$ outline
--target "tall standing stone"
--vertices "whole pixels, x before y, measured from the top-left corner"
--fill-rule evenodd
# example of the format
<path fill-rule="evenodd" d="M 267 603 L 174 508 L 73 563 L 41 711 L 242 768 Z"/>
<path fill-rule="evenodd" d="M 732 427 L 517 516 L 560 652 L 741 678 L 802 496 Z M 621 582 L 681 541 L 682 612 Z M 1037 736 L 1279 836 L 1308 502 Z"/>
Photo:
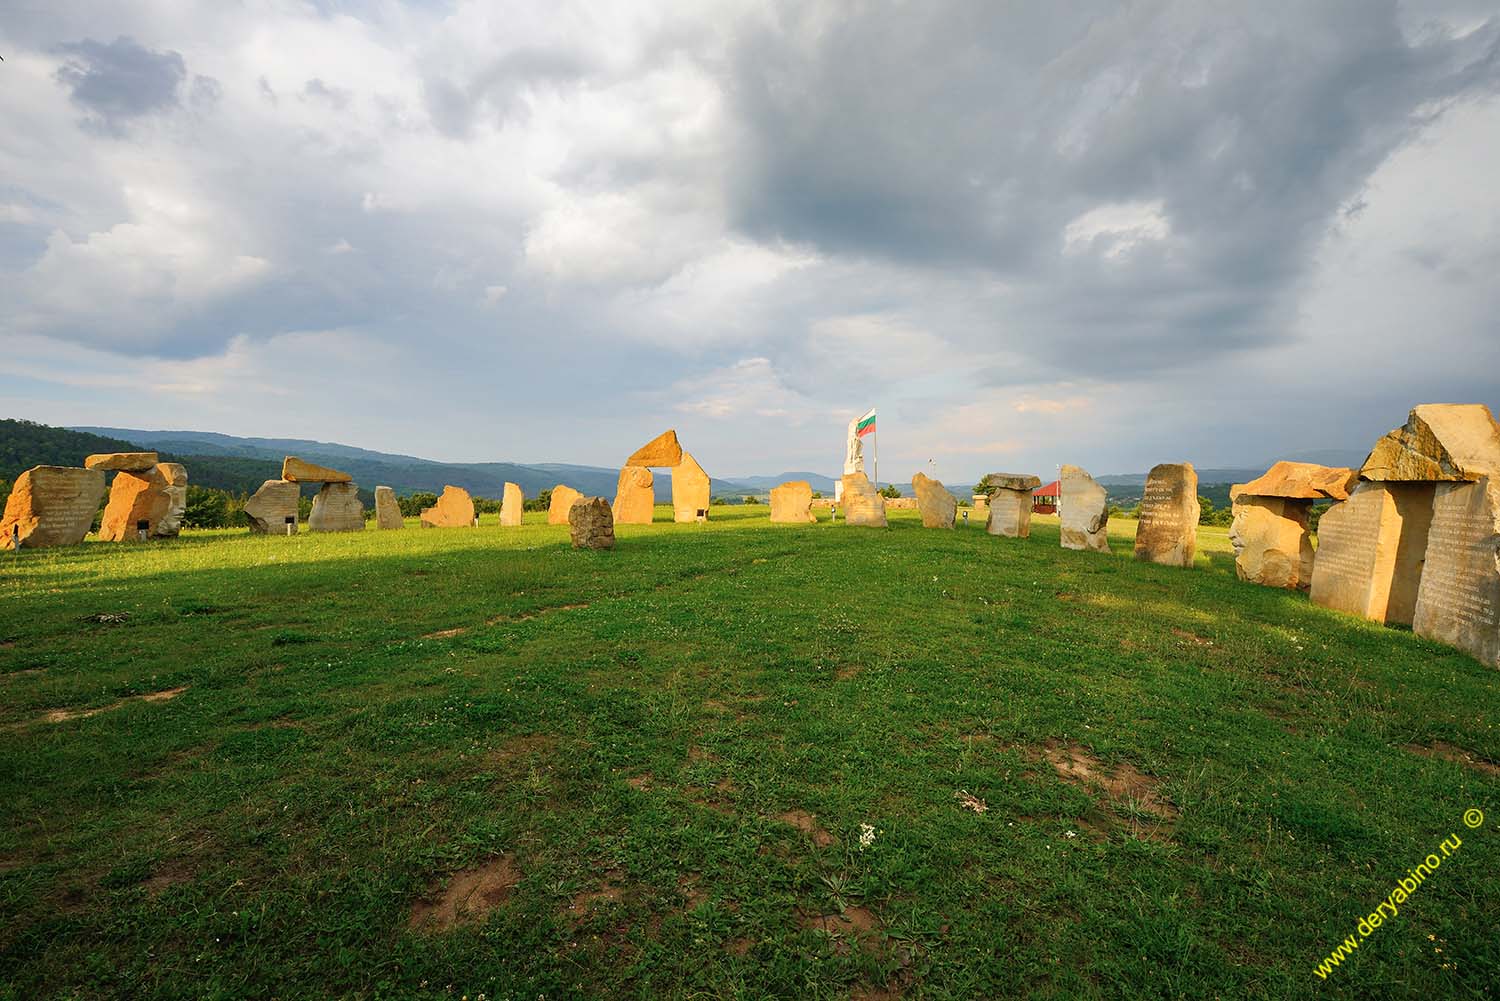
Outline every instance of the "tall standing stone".
<path fill-rule="evenodd" d="M 1059 493 L 1060 543 L 1063 548 L 1104 552 L 1109 552 L 1107 533 L 1108 518 L 1107 491 L 1082 468 L 1071 465 L 1064 465 L 1060 468 L 1058 489 Z"/>
<path fill-rule="evenodd" d="M 864 473 L 845 474 L 841 479 L 842 491 L 842 503 L 846 525 L 858 527 L 887 527 L 886 511 L 883 497 L 878 492 Z"/>
<path fill-rule="evenodd" d="M 619 477 L 616 496 L 613 507 L 613 524 L 651 524 L 654 512 L 654 478 L 650 470 L 641 466 L 627 465 L 622 469 Z"/>
<path fill-rule="evenodd" d="M 1201 511 L 1197 493 L 1198 478 L 1192 463 L 1166 464 L 1155 465 L 1148 475 L 1144 489 L 1135 544 L 1135 557 L 1142 560 L 1168 566 L 1191 567 L 1196 551 L 1196 532 Z"/>
<path fill-rule="evenodd" d="M 99 537 L 104 542 L 135 541 L 139 536 L 141 524 L 145 524 L 147 537 L 156 535 L 158 527 L 169 511 L 171 501 L 166 478 L 157 466 L 142 472 L 117 471 L 110 489 L 109 500 L 101 517 Z"/>
<path fill-rule="evenodd" d="M 347 483 L 353 481 L 350 474 L 308 462 L 294 456 L 285 456 L 283 466 L 282 479 L 289 482 L 306 483 Z"/>
<path fill-rule="evenodd" d="M 913 477 L 912 484 L 923 527 L 953 529 L 957 511 L 957 500 L 952 493 L 948 491 L 940 481 L 930 478 L 919 472 Z"/>
<path fill-rule="evenodd" d="M 597 496 L 577 499 L 569 509 L 570 538 L 574 549 L 611 550 L 615 545 L 614 520 L 611 506 L 605 498 Z"/>
<path fill-rule="evenodd" d="M 682 462 L 683 450 L 679 442 L 675 429 L 669 429 L 634 452 L 627 460 L 626 466 L 655 467 L 675 467 Z"/>
<path fill-rule="evenodd" d="M 400 509 L 399 501 L 393 489 L 388 486 L 376 486 L 374 493 L 376 516 L 376 528 L 380 530 L 398 530 L 404 528 L 404 519 Z"/>
<path fill-rule="evenodd" d="M 246 503 L 244 509 L 252 534 L 296 534 L 300 489 L 297 483 L 279 479 L 266 480 Z"/>
<path fill-rule="evenodd" d="M 357 486 L 351 482 L 326 482 L 314 497 L 308 521 L 308 530 L 314 532 L 335 532 L 362 531 L 366 527 L 364 507 L 359 499 Z"/>
<path fill-rule="evenodd" d="M 475 521 L 475 507 L 471 496 L 467 490 L 450 484 L 446 485 L 434 506 L 421 511 L 419 516 L 422 527 L 463 527 L 472 526 Z"/>
<path fill-rule="evenodd" d="M 1231 487 L 1233 520 L 1229 537 L 1236 555 L 1235 564 L 1239 579 L 1266 586 L 1305 590 L 1310 587 L 1314 565 L 1314 549 L 1309 525 L 1312 505 L 1318 500 L 1344 501 L 1358 478 L 1353 469 L 1280 461 L 1256 480 Z"/>
<path fill-rule="evenodd" d="M 153 533 L 159 537 L 175 537 L 180 534 L 181 524 L 186 508 L 188 477 L 185 466 L 178 462 L 159 463 L 157 467 L 166 481 L 165 489 L 168 499 L 167 511 L 153 527 Z"/>
<path fill-rule="evenodd" d="M 1309 598 L 1314 604 L 1381 622 L 1412 624 L 1421 577 L 1435 490 L 1435 484 L 1360 481 L 1346 501 L 1334 505 L 1319 518 L 1318 547 L 1315 556 Z"/>
<path fill-rule="evenodd" d="M 788 481 L 770 490 L 770 522 L 781 524 L 804 524 L 816 522 L 816 517 L 811 513 L 812 489 L 809 481 Z"/>
<path fill-rule="evenodd" d="M 1029 538 L 1032 509 L 1032 492 L 1041 482 L 1038 476 L 1028 474 L 990 473 L 982 481 L 980 497 L 986 501 L 984 507 L 987 511 L 986 530 L 991 535 L 1021 538 Z M 976 515 L 980 509 L 976 502 Z"/>
<path fill-rule="evenodd" d="M 684 451 L 681 455 L 681 461 L 673 470 L 671 477 L 671 488 L 674 511 L 674 522 L 687 523 L 707 520 L 711 501 L 711 481 L 708 475 L 691 455 Z"/>
<path fill-rule="evenodd" d="M 1464 650 L 1488 666 L 1500 668 L 1500 478 L 1486 476 L 1473 483 L 1443 482 L 1436 487 L 1426 553 L 1412 625 L 1417 634 Z"/>
<path fill-rule="evenodd" d="M 569 512 L 572 504 L 583 496 L 580 492 L 563 484 L 558 484 L 551 490 L 548 518 L 548 525 L 569 525 Z"/>
<path fill-rule="evenodd" d="M 512 482 L 506 482 L 503 487 L 502 504 L 500 514 L 500 523 L 502 527 L 518 527 L 523 524 L 524 504 L 524 494 L 519 485 Z"/>
<path fill-rule="evenodd" d="M 34 467 L 22 473 L 13 484 L 0 525 L 0 548 L 11 549 L 17 536 L 22 548 L 38 548 L 81 543 L 91 528 L 105 488 L 105 473 L 101 470 L 43 465 Z"/>

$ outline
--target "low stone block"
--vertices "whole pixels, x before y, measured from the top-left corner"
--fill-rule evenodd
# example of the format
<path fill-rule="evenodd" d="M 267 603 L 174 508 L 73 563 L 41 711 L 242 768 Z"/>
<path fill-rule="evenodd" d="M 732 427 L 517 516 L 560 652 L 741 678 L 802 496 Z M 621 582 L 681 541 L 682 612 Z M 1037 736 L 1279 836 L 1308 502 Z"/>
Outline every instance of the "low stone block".
<path fill-rule="evenodd" d="M 811 511 L 813 492 L 809 481 L 788 481 L 770 490 L 770 522 L 782 524 L 797 524 L 816 523 L 816 518 Z"/>
<path fill-rule="evenodd" d="M 12 487 L 0 525 L 0 548 L 11 549 L 18 538 L 21 548 L 38 548 L 80 544 L 90 530 L 105 488 L 105 475 L 102 470 L 53 466 L 36 466 L 20 474 Z"/>
<path fill-rule="evenodd" d="M 364 507 L 359 499 L 357 486 L 352 483 L 326 482 L 314 497 L 308 521 L 308 530 L 314 532 L 334 532 L 363 531 L 366 526 Z"/>
<path fill-rule="evenodd" d="M 614 520 L 611 504 L 604 498 L 595 496 L 577 499 L 569 509 L 570 536 L 573 548 L 597 550 L 612 549 L 615 543 Z"/>
<path fill-rule="evenodd" d="M 569 525 L 569 512 L 573 503 L 584 496 L 580 492 L 563 484 L 558 484 L 551 490 L 548 518 L 548 525 Z"/>
<path fill-rule="evenodd" d="M 444 489 L 435 505 L 420 512 L 420 524 L 424 527 L 467 527 L 475 524 L 475 507 L 471 496 L 467 490 L 453 485 L 445 485 Z"/>
<path fill-rule="evenodd" d="M 276 479 L 266 481 L 246 503 L 244 509 L 252 534 L 296 534 L 300 491 L 298 484 L 290 481 Z"/>
<path fill-rule="evenodd" d="M 1230 540 L 1235 552 L 1235 566 L 1238 579 L 1266 586 L 1297 590 L 1310 588 L 1314 563 L 1314 550 L 1309 524 L 1312 499 L 1251 495 L 1236 485 L 1231 492 L 1233 512 Z"/>
<path fill-rule="evenodd" d="M 864 473 L 850 473 L 842 476 L 842 505 L 846 524 L 855 527 L 887 527 L 885 502 Z"/>
<path fill-rule="evenodd" d="M 101 518 L 99 537 L 102 541 L 136 541 L 140 536 L 140 525 L 145 524 L 147 537 L 176 534 L 175 528 L 169 524 L 170 532 L 160 531 L 163 521 L 168 519 L 172 505 L 168 480 L 159 467 L 153 467 L 143 472 L 117 472 L 111 485 L 109 499 Z M 181 490 L 185 498 L 185 481 Z M 180 525 L 180 510 L 176 516 Z"/>

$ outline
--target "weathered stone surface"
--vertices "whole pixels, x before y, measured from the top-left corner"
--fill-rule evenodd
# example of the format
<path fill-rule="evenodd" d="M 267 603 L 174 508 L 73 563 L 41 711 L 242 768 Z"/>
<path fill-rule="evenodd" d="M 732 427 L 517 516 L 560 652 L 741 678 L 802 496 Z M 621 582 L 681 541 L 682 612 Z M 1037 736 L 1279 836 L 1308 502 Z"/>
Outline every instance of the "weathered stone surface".
<path fill-rule="evenodd" d="M 267 480 L 245 504 L 244 509 L 252 533 L 267 534 L 294 534 L 297 530 L 298 505 L 300 493 L 298 484 L 284 479 Z M 293 520 L 288 524 L 288 518 Z"/>
<path fill-rule="evenodd" d="M 1245 484 L 1233 486 L 1232 492 L 1262 497 L 1318 500 L 1322 499 L 1345 500 L 1358 480 L 1358 473 L 1353 469 L 1279 460 L 1263 475 Z"/>
<path fill-rule="evenodd" d="M 816 522 L 816 518 L 811 512 L 813 489 L 808 481 L 788 481 L 770 490 L 770 522 L 782 524 L 803 524 Z"/>
<path fill-rule="evenodd" d="M 1412 626 L 1416 634 L 1449 644 L 1467 652 L 1488 666 L 1500 667 L 1500 477 L 1484 477 L 1474 483 L 1441 483 L 1436 487 L 1425 557 Z"/>
<path fill-rule="evenodd" d="M 548 525 L 569 525 L 569 512 L 573 503 L 583 497 L 580 492 L 563 484 L 557 484 L 551 491 L 548 519 Z"/>
<path fill-rule="evenodd" d="M 640 466 L 628 465 L 622 469 L 619 477 L 616 496 L 613 507 L 613 522 L 619 524 L 651 524 L 654 512 L 654 477 L 650 470 Z"/>
<path fill-rule="evenodd" d="M 682 461 L 683 451 L 677 437 L 675 429 L 669 429 L 634 452 L 627 461 L 626 466 L 653 467 L 675 467 Z"/>
<path fill-rule="evenodd" d="M 981 494 L 988 495 L 998 489 L 1029 492 L 1040 486 L 1041 482 L 1039 476 L 1028 474 L 1002 473 L 991 473 L 986 475 L 982 481 Z"/>
<path fill-rule="evenodd" d="M 503 488 L 501 509 L 499 517 L 501 527 L 520 527 L 523 523 L 525 495 L 519 485 L 512 482 L 506 482 Z"/>
<path fill-rule="evenodd" d="M 1230 540 L 1236 554 L 1235 565 L 1239 579 L 1271 587 L 1306 590 L 1310 586 L 1314 562 L 1314 550 L 1308 525 L 1312 499 L 1251 495 L 1236 485 L 1231 491 L 1233 513 Z"/>
<path fill-rule="evenodd" d="M 987 511 L 989 504 L 989 499 L 987 495 L 983 494 L 975 494 L 971 496 L 971 502 L 976 514 L 983 513 Z"/>
<path fill-rule="evenodd" d="M 881 497 L 864 473 L 853 473 L 842 476 L 842 505 L 847 525 L 859 527 L 887 527 L 885 499 Z"/>
<path fill-rule="evenodd" d="M 398 499 L 393 488 L 386 486 L 376 486 L 374 493 L 376 516 L 376 528 L 382 530 L 398 530 L 404 528 L 404 519 L 401 512 Z"/>
<path fill-rule="evenodd" d="M 326 482 L 314 497 L 308 521 L 308 530 L 314 532 L 339 532 L 364 530 L 366 526 L 364 507 L 359 499 L 357 486 L 352 483 Z"/>
<path fill-rule="evenodd" d="M 159 461 L 158 453 L 154 451 L 102 453 L 89 455 L 84 461 L 84 468 L 111 471 L 146 472 L 156 467 Z"/>
<path fill-rule="evenodd" d="M 1030 489 L 1016 489 L 994 488 L 985 500 L 983 508 L 976 504 L 976 514 L 981 511 L 987 512 L 985 526 L 988 534 L 999 536 L 1029 539 L 1032 510 L 1032 495 Z"/>
<path fill-rule="evenodd" d="M 444 489 L 435 505 L 420 512 L 420 524 L 424 527 L 461 527 L 472 526 L 475 522 L 475 507 L 471 496 L 467 490 L 453 485 L 445 485 Z"/>
<path fill-rule="evenodd" d="M 1425 404 L 1413 408 L 1405 425 L 1390 432 L 1377 442 L 1360 471 L 1361 478 L 1376 481 L 1473 481 L 1484 475 L 1500 475 L 1500 430 L 1488 408 L 1481 404 Z"/>
<path fill-rule="evenodd" d="M 930 478 L 919 472 L 913 478 L 912 483 L 922 520 L 923 527 L 953 529 L 957 511 L 957 499 L 944 486 L 940 481 Z"/>
<path fill-rule="evenodd" d="M 100 470 L 53 466 L 36 466 L 22 473 L 13 484 L 0 525 L 0 547 L 11 549 L 17 532 L 22 549 L 79 544 L 90 530 L 105 488 L 105 473 Z"/>
<path fill-rule="evenodd" d="M 311 463 L 294 456 L 285 456 L 283 465 L 282 480 L 301 483 L 345 483 L 353 481 L 350 474 Z"/>
<path fill-rule="evenodd" d="M 1198 478 L 1192 463 L 1170 464 L 1155 465 L 1148 475 L 1143 494 L 1135 544 L 1135 557 L 1142 560 L 1169 566 L 1191 567 L 1196 551 L 1196 532 L 1201 511 L 1197 493 Z"/>
<path fill-rule="evenodd" d="M 1312 603 L 1382 622 L 1412 624 L 1424 562 L 1436 488 L 1434 483 L 1360 482 L 1346 501 L 1333 505 L 1320 519 L 1310 593 Z"/>
<path fill-rule="evenodd" d="M 577 499 L 569 509 L 570 536 L 574 549 L 612 549 L 615 543 L 614 518 L 611 506 L 605 498 L 596 496 Z"/>
<path fill-rule="evenodd" d="M 111 485 L 109 499 L 101 518 L 99 537 L 102 541 L 136 541 L 139 537 L 139 526 L 143 521 L 147 526 L 147 536 L 176 535 L 175 529 L 163 534 L 158 528 L 169 515 L 172 502 L 167 478 L 158 466 L 142 472 L 117 472 Z M 185 496 L 185 482 L 182 489 Z"/>
<path fill-rule="evenodd" d="M 711 481 L 708 475 L 690 454 L 684 451 L 679 464 L 671 473 L 671 488 L 674 511 L 674 520 L 679 523 L 688 523 L 707 519 L 711 500 Z"/>
<path fill-rule="evenodd" d="M 180 534 L 181 522 L 186 509 L 188 478 L 186 467 L 180 463 L 159 463 L 157 467 L 166 481 L 166 491 L 168 498 L 168 507 L 166 512 L 153 528 L 154 534 L 158 537 L 175 537 Z"/>
<path fill-rule="evenodd" d="M 1082 468 L 1071 465 L 1064 465 L 1060 467 L 1059 490 L 1060 543 L 1063 548 L 1108 552 L 1107 526 L 1108 522 L 1107 491 Z"/>

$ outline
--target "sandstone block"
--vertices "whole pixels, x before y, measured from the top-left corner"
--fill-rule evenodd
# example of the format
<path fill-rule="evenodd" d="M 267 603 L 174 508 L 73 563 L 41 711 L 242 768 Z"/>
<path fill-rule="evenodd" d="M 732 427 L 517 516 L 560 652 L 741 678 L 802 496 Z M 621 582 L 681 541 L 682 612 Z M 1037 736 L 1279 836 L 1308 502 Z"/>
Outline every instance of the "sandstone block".
<path fill-rule="evenodd" d="M 84 462 L 84 468 L 108 471 L 146 472 L 154 468 L 159 462 L 158 453 L 153 451 L 102 453 L 89 455 Z"/>
<path fill-rule="evenodd" d="M 981 493 L 986 496 L 998 489 L 1029 492 L 1040 486 L 1041 482 L 1039 476 L 1028 474 L 1002 473 L 991 473 L 986 475 L 982 481 Z"/>
<path fill-rule="evenodd" d="M 673 470 L 671 477 L 671 487 L 674 510 L 674 520 L 679 523 L 688 523 L 707 519 L 711 500 L 711 481 L 708 475 L 690 454 L 684 451 L 681 455 L 681 461 Z"/>
<path fill-rule="evenodd" d="M 676 467 L 682 460 L 683 451 L 678 439 L 675 429 L 669 429 L 634 452 L 627 461 L 626 466 L 655 467 Z"/>
<path fill-rule="evenodd" d="M 263 534 L 296 534 L 300 492 L 297 483 L 276 479 L 266 481 L 246 503 L 244 509 L 252 533 Z"/>
<path fill-rule="evenodd" d="M 420 511 L 420 524 L 424 527 L 463 527 L 472 526 L 475 521 L 475 507 L 471 496 L 467 490 L 453 485 L 446 485 L 435 506 Z"/>
<path fill-rule="evenodd" d="M 398 499 L 393 489 L 388 486 L 376 486 L 374 493 L 376 516 L 376 528 L 382 530 L 398 530 L 404 528 L 404 519 L 401 512 Z"/>
<path fill-rule="evenodd" d="M 812 497 L 812 489 L 808 481 L 788 481 L 770 490 L 770 519 L 771 523 L 792 524 L 816 523 L 816 517 L 811 513 Z"/>
<path fill-rule="evenodd" d="M 512 482 L 506 482 L 503 487 L 502 504 L 500 514 L 500 526 L 505 527 L 517 527 L 522 525 L 524 510 L 524 494 L 519 485 Z"/>
<path fill-rule="evenodd" d="M 1107 491 L 1084 470 L 1077 466 L 1062 465 L 1059 477 L 1059 514 L 1061 526 L 1060 543 L 1063 548 L 1108 552 L 1107 526 L 1108 522 Z"/>
<path fill-rule="evenodd" d="M 1346 501 L 1336 504 L 1321 516 L 1309 597 L 1313 603 L 1380 622 L 1412 624 L 1427 550 L 1427 536 L 1432 521 L 1436 483 L 1359 482 Z"/>
<path fill-rule="evenodd" d="M 1425 558 L 1412 625 L 1416 634 L 1461 648 L 1486 665 L 1500 668 L 1500 478 L 1487 476 L 1471 483 L 1440 483 L 1436 488 Z"/>
<path fill-rule="evenodd" d="M 17 536 L 22 548 L 38 548 L 81 543 L 90 530 L 105 488 L 105 475 L 102 470 L 53 466 L 36 466 L 22 473 L 13 484 L 0 525 L 0 548 L 11 549 Z"/>
<path fill-rule="evenodd" d="M 1404 426 L 1390 432 L 1377 442 L 1360 471 L 1361 479 L 1377 481 L 1473 481 L 1482 476 L 1500 473 L 1500 431 L 1490 410 L 1482 404 L 1425 404 L 1413 408 Z"/>
<path fill-rule="evenodd" d="M 569 512 L 573 503 L 583 497 L 580 492 L 563 484 L 558 484 L 552 489 L 548 515 L 548 525 L 569 525 Z"/>
<path fill-rule="evenodd" d="M 887 527 L 887 523 L 884 499 L 879 494 L 864 473 L 852 473 L 842 476 L 842 502 L 846 525 L 858 527 Z"/>
<path fill-rule="evenodd" d="M 1236 486 L 1232 491 L 1233 518 L 1230 540 L 1235 552 L 1235 567 L 1239 579 L 1271 587 L 1306 590 L 1310 587 L 1314 560 L 1314 550 L 1308 522 L 1313 501 L 1309 499 L 1253 495 Z"/>
<path fill-rule="evenodd" d="M 1150 471 L 1144 490 L 1135 544 L 1136 559 L 1170 566 L 1191 567 L 1196 551 L 1196 535 L 1200 511 L 1197 493 L 1198 477 L 1191 463 L 1159 464 Z"/>
<path fill-rule="evenodd" d="M 569 509 L 569 521 L 572 546 L 576 549 L 591 549 L 595 550 L 612 549 L 615 543 L 614 518 L 611 506 L 605 498 L 597 496 L 577 499 Z"/>
<path fill-rule="evenodd" d="M 1235 491 L 1254 496 L 1317 500 L 1322 499 L 1345 500 L 1359 478 L 1355 470 L 1300 462 L 1278 461 L 1262 476 L 1245 484 L 1233 487 Z"/>
<path fill-rule="evenodd" d="M 654 477 L 649 469 L 634 465 L 627 465 L 622 469 L 619 477 L 616 496 L 613 507 L 613 522 L 619 524 L 650 524 L 654 513 Z"/>
<path fill-rule="evenodd" d="M 102 541 L 136 541 L 139 537 L 139 525 L 145 522 L 148 537 L 177 534 L 176 527 L 169 525 L 170 531 L 161 531 L 162 522 L 169 519 L 173 500 L 167 478 L 158 466 L 142 472 L 117 472 L 111 487 L 108 502 L 101 518 L 99 537 Z M 185 503 L 185 473 L 181 493 Z M 181 514 L 180 508 L 176 517 L 179 526 Z"/>
<path fill-rule="evenodd" d="M 919 472 L 913 478 L 912 482 L 918 509 L 921 515 L 923 527 L 953 529 L 957 511 L 957 499 L 944 487 L 942 483 Z"/>
<path fill-rule="evenodd" d="M 366 526 L 363 506 L 358 497 L 358 490 L 356 484 L 341 482 L 326 482 L 314 497 L 308 521 L 308 530 L 314 532 L 339 532 L 364 530 Z"/>
<path fill-rule="evenodd" d="M 352 480 L 350 474 L 308 462 L 294 456 L 285 456 L 283 465 L 282 480 L 300 483 L 346 483 Z"/>
<path fill-rule="evenodd" d="M 1030 474 L 990 473 L 981 482 L 981 493 L 974 496 L 976 513 L 986 512 L 986 530 L 988 534 L 1008 537 L 1029 538 L 1032 509 L 1032 490 L 1041 485 L 1039 477 Z"/>
<path fill-rule="evenodd" d="M 188 478 L 185 466 L 179 463 L 159 463 L 157 468 L 166 481 L 165 491 L 168 497 L 168 507 L 166 512 L 153 528 L 154 534 L 158 537 L 175 537 L 180 534 L 181 521 L 186 509 Z"/>

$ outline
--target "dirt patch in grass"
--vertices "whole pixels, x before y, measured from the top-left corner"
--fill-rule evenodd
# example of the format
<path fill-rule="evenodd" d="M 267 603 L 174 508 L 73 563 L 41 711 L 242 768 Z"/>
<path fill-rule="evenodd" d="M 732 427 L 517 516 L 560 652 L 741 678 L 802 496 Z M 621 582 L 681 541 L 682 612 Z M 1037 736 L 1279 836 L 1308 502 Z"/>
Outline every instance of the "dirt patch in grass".
<path fill-rule="evenodd" d="M 809 914 L 799 911 L 798 922 L 801 927 L 821 932 L 834 939 L 834 951 L 839 954 L 847 954 L 852 944 L 856 944 L 864 951 L 874 953 L 880 950 L 882 937 L 879 931 L 882 923 L 873 912 L 863 906 L 850 906 L 838 913 L 822 914 Z"/>
<path fill-rule="evenodd" d="M 1178 808 L 1159 791 L 1160 780 L 1141 772 L 1131 763 L 1122 761 L 1108 768 L 1084 746 L 1051 740 L 1045 746 L 1041 754 L 1060 778 L 1104 800 L 1100 805 L 1100 812 L 1115 824 L 1131 827 L 1134 834 L 1156 840 L 1167 840 L 1172 822 L 1179 816 Z M 1155 825 L 1121 814 L 1121 809 L 1148 814 L 1160 820 Z M 1097 818 L 1089 817 L 1084 827 L 1097 822 Z"/>
<path fill-rule="evenodd" d="M 724 947 L 726 952 L 737 957 L 742 957 L 748 954 L 753 946 L 753 941 L 747 937 L 738 937 L 727 941 Z"/>
<path fill-rule="evenodd" d="M 589 602 L 579 602 L 555 606 L 545 607 L 515 616 L 504 614 L 491 617 L 485 621 L 485 626 L 493 626 L 508 623 L 516 623 L 530 621 L 541 617 L 559 612 L 586 609 L 591 606 Z"/>
<path fill-rule="evenodd" d="M 451 629 L 440 630 L 422 635 L 420 639 L 440 639 L 451 638 L 465 633 L 468 631 L 467 627 L 456 627 Z"/>
<path fill-rule="evenodd" d="M 1445 742 L 1437 741 L 1428 745 L 1408 744 L 1402 746 L 1405 751 L 1424 757 L 1435 758 L 1460 764 L 1470 769 L 1492 777 L 1500 778 L 1500 765 L 1482 758 L 1472 752 Z"/>
<path fill-rule="evenodd" d="M 683 909 L 691 911 L 705 903 L 708 898 L 707 892 L 700 886 L 701 874 L 691 873 L 680 876 L 677 885 L 678 891 L 683 895 L 685 902 Z"/>
<path fill-rule="evenodd" d="M 1197 646 L 1210 647 L 1215 645 L 1213 640 L 1201 636 L 1184 629 L 1174 627 L 1171 632 L 1178 637 Z"/>
<path fill-rule="evenodd" d="M 862 666 L 854 664 L 845 663 L 838 666 L 834 672 L 834 678 L 838 681 L 844 681 L 852 679 L 862 671 Z"/>
<path fill-rule="evenodd" d="M 190 882 L 194 875 L 194 869 L 184 860 L 178 859 L 167 863 L 156 870 L 152 875 L 142 882 L 141 886 L 150 896 L 155 897 L 172 887 Z"/>
<path fill-rule="evenodd" d="M 800 809 L 793 809 L 777 815 L 775 819 L 792 826 L 808 836 L 817 847 L 827 847 L 833 845 L 837 839 L 828 831 L 819 824 L 815 815 Z"/>
<path fill-rule="evenodd" d="M 647 791 L 651 789 L 653 785 L 654 777 L 651 773 L 644 773 L 644 774 L 630 777 L 625 780 L 628 785 L 639 791 Z"/>
<path fill-rule="evenodd" d="M 170 700 L 187 691 L 188 685 L 176 688 L 122 699 L 105 706 L 88 709 L 58 709 L 49 711 L 32 722 L 45 722 L 55 724 L 77 719 L 87 718 L 118 709 L 133 702 L 158 702 Z"/>
<path fill-rule="evenodd" d="M 583 918 L 599 907 L 620 902 L 625 898 L 624 871 L 613 867 L 605 872 L 605 880 L 602 885 L 581 891 L 573 896 L 564 910 L 564 914 L 576 920 Z"/>
<path fill-rule="evenodd" d="M 455 873 L 444 882 L 435 884 L 422 899 L 412 905 L 407 927 L 415 931 L 441 933 L 460 925 L 479 921 L 510 898 L 522 876 L 512 855 L 501 855 L 481 865 Z"/>
<path fill-rule="evenodd" d="M 556 738 L 549 735 L 537 734 L 509 737 L 497 748 L 488 753 L 486 758 L 490 763 L 501 766 L 509 766 L 520 760 L 552 752 L 556 745 Z"/>

